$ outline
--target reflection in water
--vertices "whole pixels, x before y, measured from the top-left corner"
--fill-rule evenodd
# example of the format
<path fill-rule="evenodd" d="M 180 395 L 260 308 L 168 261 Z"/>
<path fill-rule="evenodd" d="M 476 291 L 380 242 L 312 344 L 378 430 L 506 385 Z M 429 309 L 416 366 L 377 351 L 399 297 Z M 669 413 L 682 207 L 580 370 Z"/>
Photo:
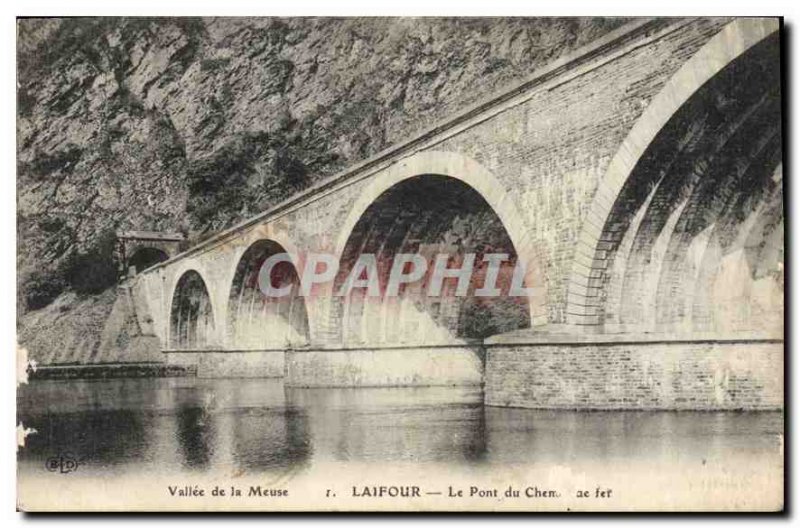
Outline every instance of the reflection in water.
<path fill-rule="evenodd" d="M 38 431 L 18 453 L 21 471 L 43 472 L 46 458 L 67 453 L 83 461 L 86 471 L 98 472 L 138 470 L 174 474 L 180 472 L 264 472 L 294 470 L 332 461 L 444 462 L 454 466 L 490 468 L 502 465 L 543 464 L 547 466 L 597 464 L 615 467 L 621 464 L 645 463 L 648 467 L 711 462 L 734 464 L 743 457 L 773 466 L 782 464 L 779 435 L 783 432 L 783 413 L 639 412 L 587 412 L 484 408 L 480 387 L 321 389 L 288 389 L 275 379 L 214 379 L 177 378 L 92 381 L 35 381 L 18 391 L 18 420 Z"/>
<path fill-rule="evenodd" d="M 22 416 L 18 418 L 25 423 L 36 423 L 35 429 L 37 433 L 28 437 L 26 451 L 48 451 L 50 456 L 62 455 L 72 457 L 79 461 L 91 461 L 94 465 L 103 466 L 112 465 L 119 459 L 126 459 L 133 453 L 142 453 L 147 441 L 146 437 L 147 421 L 132 410 L 100 410 L 96 412 L 85 411 L 61 414 L 43 414 L 39 419 Z"/>
<path fill-rule="evenodd" d="M 132 466 L 149 471 L 173 472 L 178 471 L 234 470 L 263 471 L 286 468 L 302 463 L 310 455 L 306 419 L 303 412 L 286 406 L 282 383 L 278 380 L 207 380 L 191 378 L 154 379 L 120 379 L 101 381 L 38 381 L 21 387 L 18 394 L 18 419 L 38 431 L 19 454 L 20 465 L 43 469 L 45 459 L 65 452 L 82 457 L 87 467 L 97 471 Z"/>
<path fill-rule="evenodd" d="M 516 409 L 486 408 L 487 439 L 491 461 L 512 464 L 529 462 L 534 452 L 537 462 L 573 466 L 601 461 L 613 466 L 641 461 L 656 466 L 662 463 L 691 463 L 719 459 L 732 461 L 745 452 L 780 457 L 780 435 L 783 430 L 782 414 L 778 412 L 662 412 L 635 411 L 617 412 L 574 412 Z"/>
<path fill-rule="evenodd" d="M 409 388 L 315 389 L 287 389 L 287 401 L 290 406 L 303 410 L 308 417 L 309 432 L 317 460 L 345 461 L 350 460 L 441 462 L 477 461 L 485 454 L 483 398 L 479 387 L 437 387 Z"/>
<path fill-rule="evenodd" d="M 203 469 L 207 468 L 211 459 L 213 446 L 215 438 L 214 421 L 206 409 L 183 404 L 176 412 L 176 419 L 178 426 L 178 440 L 185 465 L 190 468 L 198 468 Z"/>

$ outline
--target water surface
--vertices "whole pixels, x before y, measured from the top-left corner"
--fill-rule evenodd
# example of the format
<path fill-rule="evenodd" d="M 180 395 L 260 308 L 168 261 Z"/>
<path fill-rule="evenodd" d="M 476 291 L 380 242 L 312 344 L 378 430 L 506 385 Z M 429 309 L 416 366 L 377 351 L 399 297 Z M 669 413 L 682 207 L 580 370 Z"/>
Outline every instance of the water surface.
<path fill-rule="evenodd" d="M 77 380 L 36 380 L 18 390 L 18 421 L 37 431 L 17 453 L 21 473 L 46 473 L 46 460 L 65 455 L 79 461 L 81 473 L 119 474 L 127 471 L 182 474 L 202 473 L 228 467 L 243 472 L 303 470 L 328 462 L 400 462 L 445 464 L 454 468 L 481 469 L 532 464 L 556 467 L 607 467 L 609 471 L 623 466 L 648 468 L 715 465 L 733 468 L 739 463 L 782 466 L 782 412 L 580 412 L 496 408 L 483 406 L 481 387 L 321 389 L 287 389 L 279 379 L 245 379 L 154 378 L 150 379 Z"/>

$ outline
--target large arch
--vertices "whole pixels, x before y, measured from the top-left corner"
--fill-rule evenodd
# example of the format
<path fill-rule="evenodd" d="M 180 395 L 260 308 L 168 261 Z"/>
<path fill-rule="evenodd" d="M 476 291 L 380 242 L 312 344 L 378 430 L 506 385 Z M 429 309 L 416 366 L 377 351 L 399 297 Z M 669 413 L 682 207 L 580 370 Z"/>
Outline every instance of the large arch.
<path fill-rule="evenodd" d="M 368 209 L 382 194 L 403 181 L 423 175 L 436 175 L 448 177 L 461 182 L 476 192 L 488 205 L 500 221 L 515 248 L 517 256 L 525 265 L 526 272 L 525 281 L 526 287 L 533 292 L 528 301 L 532 328 L 547 325 L 547 287 L 544 279 L 542 253 L 534 242 L 512 195 L 506 191 L 505 186 L 484 166 L 470 157 L 455 152 L 437 151 L 425 151 L 413 154 L 374 175 L 357 197 L 339 229 L 335 244 L 335 255 L 340 261 L 354 227 Z"/>
<path fill-rule="evenodd" d="M 302 346 L 309 342 L 309 320 L 304 298 L 298 295 L 299 279 L 296 267 L 296 254 L 277 241 L 265 238 L 260 238 L 251 243 L 237 260 L 233 275 L 230 280 L 227 301 L 227 345 L 233 349 L 254 350 Z M 291 284 L 290 294 L 284 297 L 273 297 L 264 294 L 260 288 L 259 275 L 263 264 L 270 256 L 286 253 L 292 260 L 276 265 L 271 275 L 272 285 L 277 288 Z"/>
<path fill-rule="evenodd" d="M 612 161 L 600 185 L 583 226 L 570 279 L 567 310 L 569 323 L 615 331 L 677 332 L 728 332 L 730 328 L 708 313 L 715 309 L 710 290 L 725 291 L 724 282 L 740 283 L 732 276 L 749 273 L 754 282 L 770 260 L 782 259 L 782 242 L 778 258 L 774 250 L 776 233 L 782 233 L 780 90 L 778 23 L 773 19 L 738 19 L 722 29 L 669 80 L 631 130 Z M 743 265 L 740 255 L 746 253 L 749 264 Z"/>
<path fill-rule="evenodd" d="M 170 301 L 168 349 L 173 350 L 201 350 L 215 346 L 215 316 L 212 301 L 205 281 L 199 272 L 193 269 L 188 269 L 181 274 L 174 287 Z"/>
<path fill-rule="evenodd" d="M 381 286 L 385 288 L 395 254 L 406 253 L 421 255 L 428 263 L 428 273 L 414 284 L 402 289 L 395 299 L 382 289 L 379 296 L 370 298 L 365 289 L 355 289 L 342 298 L 332 296 L 331 327 L 339 330 L 342 343 L 364 345 L 373 340 L 386 344 L 397 344 L 413 341 L 429 344 L 453 342 L 531 326 L 535 316 L 545 314 L 543 296 L 515 297 L 507 296 L 516 260 L 526 257 L 526 285 L 540 295 L 543 291 L 543 283 L 520 216 L 510 198 L 488 172 L 473 161 L 461 156 L 439 152 L 413 156 L 401 165 L 376 177 L 357 199 L 344 224 L 336 246 L 340 267 L 332 292 L 339 292 L 359 255 L 368 254 L 375 255 Z M 466 254 L 476 254 L 473 278 L 466 296 L 456 295 L 456 280 L 445 281 L 441 295 L 427 296 L 427 287 L 437 254 L 449 254 L 448 267 L 460 267 Z M 502 253 L 510 255 L 498 274 L 502 295 L 489 298 L 476 297 L 473 292 L 483 284 L 487 266 L 482 257 L 488 253 Z"/>

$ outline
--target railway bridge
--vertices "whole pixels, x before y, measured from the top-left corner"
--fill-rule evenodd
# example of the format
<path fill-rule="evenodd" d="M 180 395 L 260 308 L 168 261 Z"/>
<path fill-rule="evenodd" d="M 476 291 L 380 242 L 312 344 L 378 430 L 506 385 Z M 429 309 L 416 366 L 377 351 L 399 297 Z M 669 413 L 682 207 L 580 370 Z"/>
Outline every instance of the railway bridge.
<path fill-rule="evenodd" d="M 200 376 L 284 376 L 287 386 L 391 386 L 483 383 L 487 405 L 551 408 L 771 409 L 783 406 L 783 230 L 780 38 L 778 19 L 639 19 L 544 68 L 520 83 L 234 227 L 140 272 L 129 285 L 140 331 L 158 345 L 165 362 L 196 365 Z M 458 278 L 445 279 L 441 296 L 426 296 L 419 285 L 408 283 L 397 296 L 367 294 L 366 288 L 353 288 L 344 296 L 336 295 L 360 254 L 372 254 L 382 263 L 403 254 L 444 255 L 462 263 L 465 255 L 501 254 L 521 269 L 525 296 L 488 299 L 456 295 Z M 278 299 L 265 298 L 257 276 L 265 260 L 280 253 L 291 256 L 274 269 L 290 293 Z M 332 255 L 339 268 L 329 282 L 304 292 L 300 284 L 304 269 L 324 273 L 315 255 Z"/>

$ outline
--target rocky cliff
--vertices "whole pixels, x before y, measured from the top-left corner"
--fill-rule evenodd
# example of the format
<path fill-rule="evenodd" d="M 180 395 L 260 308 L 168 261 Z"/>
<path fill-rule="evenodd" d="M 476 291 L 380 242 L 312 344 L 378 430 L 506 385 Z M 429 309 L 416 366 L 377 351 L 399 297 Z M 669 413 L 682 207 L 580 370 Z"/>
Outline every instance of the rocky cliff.
<path fill-rule="evenodd" d="M 365 158 L 506 85 L 624 23 L 619 19 L 277 19 L 26 19 L 18 21 L 17 134 L 18 244 L 17 248 L 19 341 L 43 362 L 92 361 L 116 295 L 115 231 L 122 229 L 181 231 L 194 241 L 271 206 L 316 181 Z"/>

